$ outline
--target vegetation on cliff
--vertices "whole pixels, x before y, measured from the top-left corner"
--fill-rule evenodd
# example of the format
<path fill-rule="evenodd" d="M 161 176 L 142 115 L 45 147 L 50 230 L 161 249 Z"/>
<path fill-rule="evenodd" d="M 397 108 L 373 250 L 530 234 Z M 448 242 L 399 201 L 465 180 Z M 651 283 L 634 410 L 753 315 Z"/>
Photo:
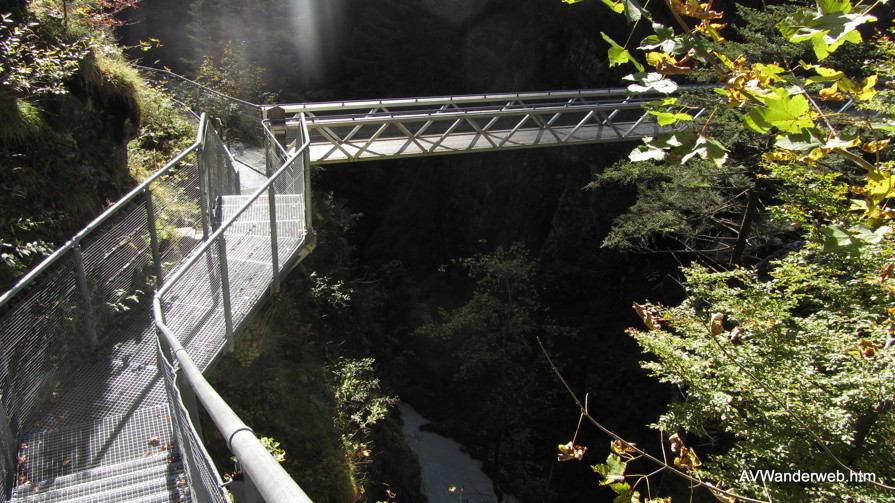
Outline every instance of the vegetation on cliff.
<path fill-rule="evenodd" d="M 630 161 L 602 175 L 643 183 L 640 201 L 621 220 L 606 245 L 657 248 L 696 257 L 700 262 L 684 269 L 687 298 L 681 305 L 633 304 L 648 330 L 630 330 L 650 357 L 643 366 L 678 390 L 674 401 L 656 423 L 675 459 L 651 457 L 660 472 L 673 472 L 724 501 L 798 501 L 843 498 L 858 501 L 888 501 L 894 492 L 891 469 L 895 456 L 895 414 L 892 410 L 895 311 L 891 307 L 895 253 L 892 238 L 893 159 L 886 149 L 894 126 L 890 115 L 891 91 L 876 88 L 879 81 L 891 78 L 892 44 L 882 33 L 865 43 L 862 26 L 876 21 L 875 10 L 886 2 L 855 6 L 849 1 L 819 1 L 813 6 L 783 5 L 760 12 L 740 7 L 736 17 L 691 0 L 666 2 L 677 28 L 662 25 L 634 1 L 603 2 L 633 24 L 651 22 L 653 32 L 634 51 L 610 41 L 609 64 L 633 63 L 639 72 L 630 76 L 633 92 L 677 88 L 670 76 L 688 75 L 718 82 L 713 101 L 696 98 L 658 100 L 650 112 L 668 124 L 687 122 L 687 128 L 649 138 L 630 154 Z M 650 456 L 615 436 L 607 463 L 592 467 L 622 501 L 666 501 L 649 486 L 648 475 L 627 475 L 627 464 Z M 793 473 L 842 473 L 835 480 L 791 479 Z M 582 459 L 583 453 L 573 442 L 560 448 L 563 459 Z M 787 246 L 759 238 L 753 230 L 763 227 Z M 743 267 L 746 248 L 754 249 L 753 267 Z M 691 111 L 707 104 L 709 113 L 696 119 Z M 599 416 L 581 412 L 599 427 Z M 848 51 L 848 57 L 835 58 L 837 50 Z"/>
<path fill-rule="evenodd" d="M 133 67 L 126 61 L 113 36 L 117 13 L 135 2 L 98 0 L 74 2 L 24 1 L 9 2 L 0 25 L 0 105 L 3 117 L 0 123 L 0 181 L 4 188 L 0 201 L 0 258 L 0 287 L 8 287 L 33 264 L 70 237 L 131 186 L 135 179 L 153 171 L 189 140 L 190 127 L 164 97 L 141 80 Z"/>

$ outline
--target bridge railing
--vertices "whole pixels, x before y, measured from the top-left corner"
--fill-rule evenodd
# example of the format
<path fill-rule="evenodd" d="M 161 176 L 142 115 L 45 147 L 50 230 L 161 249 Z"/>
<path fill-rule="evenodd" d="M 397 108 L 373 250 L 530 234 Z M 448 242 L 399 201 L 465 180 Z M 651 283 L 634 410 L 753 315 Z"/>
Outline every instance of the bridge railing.
<path fill-rule="evenodd" d="M 176 400 L 172 407 L 179 413 L 176 419 L 180 445 L 185 446 L 186 466 L 195 491 L 211 501 L 224 501 L 224 492 L 213 487 L 219 480 L 203 448 L 195 427 L 196 405 L 201 404 L 218 428 L 245 475 L 267 502 L 310 502 L 305 494 L 201 374 L 226 347 L 232 348 L 235 336 L 250 320 L 268 291 L 277 287 L 279 278 L 313 249 L 309 202 L 305 189 L 309 184 L 307 129 L 305 125 L 300 136 L 301 145 L 288 157 L 280 145 L 268 144 L 271 164 L 286 159 L 270 175 L 268 180 L 252 194 L 234 199 L 239 205 L 224 212 L 220 225 L 168 279 L 155 295 L 153 305 L 156 324 L 160 335 L 159 358 L 162 366 L 167 369 L 166 382 Z"/>
<path fill-rule="evenodd" d="M 0 296 L 0 458 L 0 483 L 6 493 L 8 483 L 17 472 L 16 453 L 23 433 L 54 404 L 64 378 L 80 365 L 89 363 L 109 334 L 125 331 L 137 316 L 147 316 L 150 293 L 203 238 L 212 232 L 213 194 L 236 190 L 237 176 L 231 161 L 214 147 L 220 141 L 203 114 L 199 122 L 196 138 L 193 144 L 114 204 L 28 273 L 10 290 Z"/>
<path fill-rule="evenodd" d="M 292 114 L 301 113 L 306 115 L 315 163 L 355 161 L 389 157 L 456 153 L 479 149 L 493 150 L 604 141 L 616 141 L 653 135 L 668 129 L 658 126 L 653 116 L 645 112 L 642 105 L 660 96 L 650 94 L 633 96 L 624 89 L 503 94 L 306 104 L 262 107 L 266 117 L 285 116 L 277 132 L 282 135 L 298 126 Z"/>

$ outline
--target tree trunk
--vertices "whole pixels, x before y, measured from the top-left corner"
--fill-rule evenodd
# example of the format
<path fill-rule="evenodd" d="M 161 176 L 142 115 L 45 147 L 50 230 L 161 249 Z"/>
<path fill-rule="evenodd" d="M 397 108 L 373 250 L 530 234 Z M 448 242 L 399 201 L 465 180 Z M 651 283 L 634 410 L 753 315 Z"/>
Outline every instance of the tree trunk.
<path fill-rule="evenodd" d="M 753 221 L 759 205 L 759 190 L 761 183 L 761 179 L 756 179 L 751 187 L 748 191 L 748 201 L 738 233 L 736 242 L 731 255 L 730 266 L 741 265 L 743 255 L 751 229 Z"/>

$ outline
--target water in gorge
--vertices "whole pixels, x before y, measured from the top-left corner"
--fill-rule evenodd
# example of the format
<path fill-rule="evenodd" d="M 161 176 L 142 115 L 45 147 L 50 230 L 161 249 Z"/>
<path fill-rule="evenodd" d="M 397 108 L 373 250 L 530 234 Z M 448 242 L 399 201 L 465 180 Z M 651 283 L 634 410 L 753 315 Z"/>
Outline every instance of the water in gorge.
<path fill-rule="evenodd" d="M 431 423 L 407 403 L 400 403 L 399 409 L 403 424 L 403 434 L 409 446 L 418 457 L 421 469 L 422 483 L 421 491 L 431 503 L 519 503 L 513 496 L 504 496 L 503 502 L 494 493 L 492 481 L 482 470 L 482 463 L 470 457 L 457 442 L 431 431 L 421 431 L 420 426 Z"/>

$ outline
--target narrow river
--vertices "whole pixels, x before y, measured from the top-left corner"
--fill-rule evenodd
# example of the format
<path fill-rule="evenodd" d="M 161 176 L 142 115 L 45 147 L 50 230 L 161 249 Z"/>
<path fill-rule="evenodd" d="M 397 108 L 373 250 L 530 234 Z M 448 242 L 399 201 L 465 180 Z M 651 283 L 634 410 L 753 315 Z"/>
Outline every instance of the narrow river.
<path fill-rule="evenodd" d="M 420 431 L 420 426 L 431 423 L 408 404 L 400 403 L 399 408 L 403 424 L 403 433 L 409 446 L 417 456 L 421 467 L 422 491 L 430 503 L 519 503 L 515 498 L 509 497 L 500 502 L 494 492 L 491 479 L 483 472 L 481 462 L 472 458 L 462 450 L 461 445 L 455 441 L 430 431 Z"/>

